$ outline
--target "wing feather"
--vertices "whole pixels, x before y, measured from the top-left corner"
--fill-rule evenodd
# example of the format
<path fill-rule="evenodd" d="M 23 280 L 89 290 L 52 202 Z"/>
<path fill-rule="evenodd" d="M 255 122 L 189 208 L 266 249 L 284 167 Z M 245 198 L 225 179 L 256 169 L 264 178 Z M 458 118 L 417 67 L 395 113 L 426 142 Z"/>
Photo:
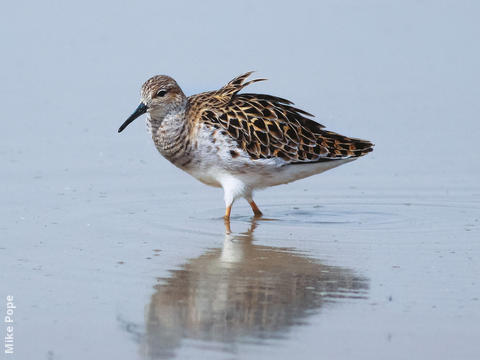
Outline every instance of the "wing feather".
<path fill-rule="evenodd" d="M 373 144 L 368 141 L 344 136 L 331 131 L 324 130 L 324 126 L 309 118 L 314 116 L 293 106 L 292 102 L 286 99 L 265 94 L 258 94 L 250 93 L 238 94 L 238 92 L 248 85 L 266 79 L 256 79 L 245 82 L 252 72 L 248 72 L 235 78 L 219 90 L 195 95 L 189 98 L 188 117 L 192 122 L 208 124 L 213 127 L 226 131 L 252 159 L 266 159 L 274 157 L 278 157 L 291 164 L 300 164 L 324 161 L 332 161 L 360 157 L 373 150 Z"/>

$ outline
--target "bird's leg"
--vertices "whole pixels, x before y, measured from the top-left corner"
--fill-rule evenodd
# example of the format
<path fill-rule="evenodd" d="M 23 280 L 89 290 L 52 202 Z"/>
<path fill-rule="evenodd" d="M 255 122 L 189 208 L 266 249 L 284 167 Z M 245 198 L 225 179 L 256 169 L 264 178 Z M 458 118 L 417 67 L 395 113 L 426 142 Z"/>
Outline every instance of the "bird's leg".
<path fill-rule="evenodd" d="M 249 199 L 248 201 L 254 213 L 255 217 L 261 217 L 263 215 L 262 213 L 256 204 L 253 200 L 254 199 Z"/>
<path fill-rule="evenodd" d="M 224 218 L 225 220 L 229 220 L 230 218 L 231 211 L 235 198 L 232 193 L 232 191 L 228 188 L 224 188 L 224 199 L 226 208 Z"/>
<path fill-rule="evenodd" d="M 230 216 L 232 207 L 232 204 L 226 206 L 226 209 L 224 217 L 225 220 L 228 221 L 230 220 Z"/>
<path fill-rule="evenodd" d="M 226 234 L 231 234 L 230 219 L 228 218 L 224 218 L 224 220 L 225 230 Z"/>

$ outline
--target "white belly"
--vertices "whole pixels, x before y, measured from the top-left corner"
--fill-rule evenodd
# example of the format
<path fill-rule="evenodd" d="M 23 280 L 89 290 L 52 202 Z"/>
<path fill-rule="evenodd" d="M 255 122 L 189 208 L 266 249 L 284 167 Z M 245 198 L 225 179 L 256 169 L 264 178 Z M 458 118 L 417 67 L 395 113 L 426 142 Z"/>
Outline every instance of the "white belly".
<path fill-rule="evenodd" d="M 235 141 L 229 137 L 218 134 L 212 142 L 212 130 L 204 130 L 197 133 L 197 143 L 190 162 L 187 166 L 181 168 L 203 183 L 215 187 L 223 187 L 225 191 L 225 196 L 234 198 L 243 197 L 249 198 L 254 190 L 282 184 L 285 184 L 317 174 L 354 160 L 350 159 L 304 164 L 289 164 L 282 159 L 278 158 L 252 160 L 246 152 L 237 148 Z"/>
<path fill-rule="evenodd" d="M 295 164 L 293 165 L 281 164 L 271 159 L 265 160 L 249 160 L 240 161 L 236 164 L 228 164 L 228 166 L 223 166 L 219 163 L 206 165 L 205 163 L 197 168 L 193 168 L 186 171 L 203 183 L 211 186 L 224 188 L 226 195 L 230 193 L 233 199 L 241 197 L 250 198 L 254 190 L 288 183 L 317 174 L 354 160 L 350 159 L 306 164 Z"/>

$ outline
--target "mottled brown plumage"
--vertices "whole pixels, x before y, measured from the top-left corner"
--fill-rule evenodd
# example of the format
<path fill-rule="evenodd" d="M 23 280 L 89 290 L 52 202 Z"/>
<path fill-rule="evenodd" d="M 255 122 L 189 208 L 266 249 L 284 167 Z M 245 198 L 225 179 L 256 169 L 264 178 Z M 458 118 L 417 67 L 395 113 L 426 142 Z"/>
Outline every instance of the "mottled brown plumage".
<path fill-rule="evenodd" d="M 324 130 L 324 126 L 310 119 L 313 115 L 294 107 L 292 102 L 283 98 L 262 94 L 237 94 L 240 90 L 254 82 L 261 81 L 266 79 L 257 79 L 245 82 L 246 78 L 253 72 L 249 72 L 234 79 L 217 91 L 207 92 L 189 97 L 189 106 L 187 110 L 187 118 L 194 122 L 202 122 L 225 132 L 237 141 L 240 148 L 248 153 L 252 159 L 279 157 L 291 164 L 338 160 L 359 157 L 373 150 L 373 144 L 368 141 L 344 136 L 330 131 Z"/>
<path fill-rule="evenodd" d="M 324 126 L 312 120 L 312 115 L 293 106 L 292 102 L 282 98 L 264 94 L 238 93 L 249 84 L 265 79 L 245 80 L 250 76 L 250 72 L 233 79 L 219 90 L 186 97 L 174 79 L 165 75 L 158 75 L 149 79 L 142 87 L 140 104 L 134 112 L 120 127 L 118 131 L 123 131 L 130 123 L 143 114 L 147 113 L 147 124 L 156 147 L 163 156 L 175 165 L 207 185 L 223 188 L 226 208 L 225 219 L 229 218 L 233 202 L 239 198 L 246 198 L 256 216 L 260 216 L 261 212 L 253 200 L 254 190 L 288 183 L 324 172 L 351 161 L 372 151 L 374 145 L 369 141 L 347 137 L 324 129 Z"/>

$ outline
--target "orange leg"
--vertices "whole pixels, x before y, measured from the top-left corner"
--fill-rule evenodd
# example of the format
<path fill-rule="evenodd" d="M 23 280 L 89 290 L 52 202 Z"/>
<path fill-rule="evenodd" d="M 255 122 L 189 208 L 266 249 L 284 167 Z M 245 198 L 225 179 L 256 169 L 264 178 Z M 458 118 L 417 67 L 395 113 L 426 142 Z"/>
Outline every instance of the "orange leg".
<path fill-rule="evenodd" d="M 226 234 L 231 234 L 230 219 L 228 218 L 224 218 L 224 220 L 225 230 Z"/>
<path fill-rule="evenodd" d="M 253 200 L 250 200 L 248 201 L 254 213 L 255 217 L 261 217 L 263 215 L 262 213 L 256 204 Z"/>
<path fill-rule="evenodd" d="M 230 218 L 231 211 L 232 207 L 232 205 L 228 205 L 226 208 L 225 214 L 224 217 L 225 220 L 229 220 Z"/>

